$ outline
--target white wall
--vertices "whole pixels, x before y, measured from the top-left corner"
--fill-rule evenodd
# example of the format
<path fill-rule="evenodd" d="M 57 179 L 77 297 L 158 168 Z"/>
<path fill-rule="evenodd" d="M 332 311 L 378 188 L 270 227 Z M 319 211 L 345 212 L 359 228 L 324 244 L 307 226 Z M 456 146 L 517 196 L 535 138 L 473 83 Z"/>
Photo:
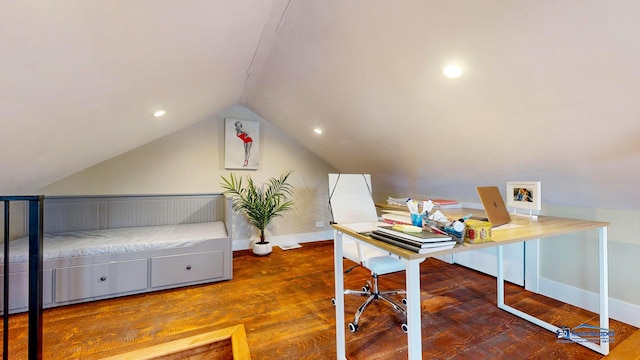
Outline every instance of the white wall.
<path fill-rule="evenodd" d="M 261 150 L 260 169 L 256 171 L 232 170 L 237 175 L 251 175 L 256 182 L 263 182 L 272 177 L 276 177 L 288 169 L 295 169 L 290 181 L 295 186 L 294 207 L 281 218 L 276 218 L 267 229 L 266 235 L 276 242 L 293 240 L 300 241 L 322 240 L 331 238 L 327 196 L 327 174 L 336 170 L 305 149 L 296 141 L 245 107 L 233 107 L 209 119 L 196 124 L 50 184 L 37 191 L 46 195 L 154 194 L 197 193 L 219 193 L 223 190 L 219 185 L 221 175 L 227 177 L 232 171 L 224 169 L 224 117 L 260 121 Z M 240 215 L 234 218 L 234 249 L 246 248 L 249 240 L 258 235 Z M 316 221 L 324 221 L 324 226 L 320 229 L 315 227 Z"/>
<path fill-rule="evenodd" d="M 547 215 L 610 222 L 607 230 L 608 240 L 609 289 L 611 317 L 636 326 L 640 326 L 640 276 L 636 276 L 640 262 L 640 238 L 637 233 L 637 227 L 640 222 L 640 211 L 630 211 L 593 208 L 549 206 L 543 208 L 543 213 Z M 540 240 L 540 272 L 542 292 L 554 291 L 559 299 L 568 302 L 580 302 L 583 307 L 594 310 L 595 295 L 599 293 L 598 260 L 598 244 L 596 231 L 571 234 Z"/>

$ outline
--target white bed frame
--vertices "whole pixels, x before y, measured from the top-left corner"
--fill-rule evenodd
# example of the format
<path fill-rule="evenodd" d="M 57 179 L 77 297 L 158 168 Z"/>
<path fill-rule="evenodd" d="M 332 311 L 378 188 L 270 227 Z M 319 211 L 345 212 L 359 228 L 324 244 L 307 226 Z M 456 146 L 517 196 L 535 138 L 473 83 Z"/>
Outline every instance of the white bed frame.
<path fill-rule="evenodd" d="M 83 196 L 46 197 L 44 204 L 44 233 L 146 226 L 156 226 L 223 221 L 226 229 L 226 237 L 214 238 L 186 247 L 44 260 L 43 265 L 43 307 L 45 308 L 191 285 L 232 279 L 232 217 L 231 199 L 219 194 L 198 194 L 192 195 Z M 28 305 L 28 262 L 10 263 L 9 313 L 26 312 Z M 4 275 L 3 270 L 0 266 L 0 282 Z M 2 302 L 2 289 L 0 289 L 0 305 Z"/>

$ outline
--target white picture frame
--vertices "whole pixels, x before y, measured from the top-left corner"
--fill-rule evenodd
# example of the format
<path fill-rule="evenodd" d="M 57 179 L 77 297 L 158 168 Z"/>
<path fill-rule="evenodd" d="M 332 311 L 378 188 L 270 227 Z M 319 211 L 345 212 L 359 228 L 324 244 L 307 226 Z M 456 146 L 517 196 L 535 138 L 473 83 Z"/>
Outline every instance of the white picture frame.
<path fill-rule="evenodd" d="M 253 120 L 245 120 L 225 118 L 225 169 L 252 170 L 256 170 L 259 168 L 260 156 L 260 127 L 259 121 Z"/>
<path fill-rule="evenodd" d="M 541 209 L 541 181 L 510 181 L 506 183 L 506 197 L 507 207 L 511 207 L 521 209 L 535 210 L 540 211 Z"/>

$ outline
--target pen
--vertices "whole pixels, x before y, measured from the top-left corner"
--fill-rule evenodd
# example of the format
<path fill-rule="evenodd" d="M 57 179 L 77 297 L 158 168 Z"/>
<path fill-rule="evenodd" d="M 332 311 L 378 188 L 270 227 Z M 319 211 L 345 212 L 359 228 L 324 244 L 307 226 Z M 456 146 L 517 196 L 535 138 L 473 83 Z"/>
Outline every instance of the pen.
<path fill-rule="evenodd" d="M 467 220 L 473 216 L 473 214 L 470 214 L 466 215 L 460 219 L 459 220 L 459 221 L 463 221 L 463 222 Z"/>

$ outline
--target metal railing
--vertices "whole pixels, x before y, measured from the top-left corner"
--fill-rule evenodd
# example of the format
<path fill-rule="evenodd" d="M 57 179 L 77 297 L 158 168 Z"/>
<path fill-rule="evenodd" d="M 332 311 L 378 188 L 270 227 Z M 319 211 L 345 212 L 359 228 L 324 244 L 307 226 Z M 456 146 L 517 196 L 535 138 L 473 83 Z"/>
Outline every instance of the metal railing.
<path fill-rule="evenodd" d="M 42 275 L 43 269 L 43 211 L 44 195 L 35 196 L 0 196 L 0 201 L 4 202 L 4 278 L 3 309 L 3 360 L 9 359 L 8 349 L 9 319 L 9 290 L 10 276 L 9 272 L 10 214 L 10 203 L 14 201 L 23 201 L 28 202 L 28 228 L 29 244 L 28 285 L 29 289 L 28 302 L 28 360 L 42 360 L 42 325 L 43 291 Z"/>

